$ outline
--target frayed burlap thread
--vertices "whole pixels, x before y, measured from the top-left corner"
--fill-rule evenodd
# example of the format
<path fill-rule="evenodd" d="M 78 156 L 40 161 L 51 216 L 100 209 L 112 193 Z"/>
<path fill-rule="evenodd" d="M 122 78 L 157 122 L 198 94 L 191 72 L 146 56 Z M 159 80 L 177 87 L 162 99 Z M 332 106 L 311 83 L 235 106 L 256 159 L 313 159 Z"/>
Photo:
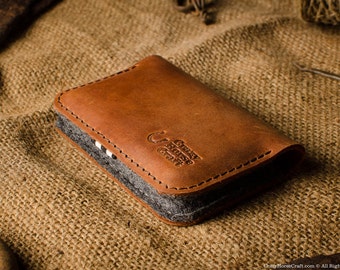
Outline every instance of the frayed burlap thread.
<path fill-rule="evenodd" d="M 26 268 L 35 270 L 82 269 L 264 269 L 266 265 L 290 262 L 300 257 L 310 257 L 320 254 L 332 254 L 340 252 L 338 243 L 340 210 L 339 169 L 339 81 L 316 74 L 299 70 L 295 64 L 340 75 L 339 32 L 336 28 L 325 29 L 303 22 L 291 7 L 294 1 L 219 1 L 217 22 L 209 27 L 203 24 L 194 16 L 177 12 L 170 1 L 109 1 L 105 0 L 89 1 L 65 0 L 39 18 L 23 36 L 0 53 L 0 237 L 18 256 Z M 232 209 L 200 225 L 179 228 L 163 224 L 141 206 L 56 132 L 54 128 L 56 117 L 51 106 L 56 93 L 109 75 L 129 67 L 149 54 L 159 54 L 206 84 L 219 94 L 251 112 L 306 147 L 307 157 L 296 172 L 283 184 Z"/>
<path fill-rule="evenodd" d="M 325 24 L 336 25 L 340 25 L 340 1 L 336 0 L 301 0 L 302 5 L 301 10 L 303 19 L 307 21 Z"/>

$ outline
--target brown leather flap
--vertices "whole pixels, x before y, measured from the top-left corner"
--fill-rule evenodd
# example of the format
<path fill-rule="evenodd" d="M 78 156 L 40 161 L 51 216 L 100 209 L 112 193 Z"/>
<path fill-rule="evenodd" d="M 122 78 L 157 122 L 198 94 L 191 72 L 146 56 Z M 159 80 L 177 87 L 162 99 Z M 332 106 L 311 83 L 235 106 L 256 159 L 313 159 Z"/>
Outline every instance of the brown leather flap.
<path fill-rule="evenodd" d="M 64 115 L 75 124 L 104 146 L 160 193 L 175 194 L 186 194 L 210 188 L 221 182 L 225 182 L 246 171 L 269 161 L 280 153 L 289 151 L 294 155 L 302 156 L 303 148 L 253 116 L 220 96 L 193 78 L 159 56 L 150 56 L 128 69 L 101 80 L 66 91 L 57 96 L 54 104 L 57 111 Z"/>

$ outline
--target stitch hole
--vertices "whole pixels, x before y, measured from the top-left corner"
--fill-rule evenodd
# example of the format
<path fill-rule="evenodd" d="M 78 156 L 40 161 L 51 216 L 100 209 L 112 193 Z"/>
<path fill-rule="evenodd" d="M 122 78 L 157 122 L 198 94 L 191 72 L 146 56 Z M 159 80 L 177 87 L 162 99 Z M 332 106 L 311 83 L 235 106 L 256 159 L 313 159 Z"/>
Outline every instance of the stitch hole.
<path fill-rule="evenodd" d="M 263 154 L 259 156 L 258 159 L 260 159 L 264 157 L 266 155 Z"/>
<path fill-rule="evenodd" d="M 248 161 L 242 165 L 246 166 L 250 164 L 250 161 Z"/>
<path fill-rule="evenodd" d="M 268 151 L 264 154 L 267 155 L 271 153 L 270 149 L 269 151 Z"/>
<path fill-rule="evenodd" d="M 212 178 L 215 179 L 216 179 L 220 177 L 220 175 L 217 175 Z"/>
<path fill-rule="evenodd" d="M 228 172 L 226 172 L 228 171 L 224 172 L 220 175 L 222 176 L 226 175 Z"/>
<path fill-rule="evenodd" d="M 243 167 L 242 163 L 241 165 L 237 166 L 236 169 L 239 169 Z"/>
<path fill-rule="evenodd" d="M 235 169 L 236 168 L 233 168 L 229 170 L 229 173 L 233 172 Z"/>
<path fill-rule="evenodd" d="M 254 162 L 258 159 L 256 158 L 254 158 L 250 160 L 250 162 Z"/>

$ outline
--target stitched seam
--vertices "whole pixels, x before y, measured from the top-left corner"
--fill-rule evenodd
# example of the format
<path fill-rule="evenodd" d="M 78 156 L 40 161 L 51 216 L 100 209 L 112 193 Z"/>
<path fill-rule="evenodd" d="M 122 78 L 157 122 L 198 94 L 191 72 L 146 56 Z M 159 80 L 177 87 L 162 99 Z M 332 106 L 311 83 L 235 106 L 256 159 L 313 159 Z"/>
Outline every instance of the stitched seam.
<path fill-rule="evenodd" d="M 114 77 L 120 74 L 128 72 L 138 66 L 137 64 L 127 69 L 118 72 L 100 79 L 69 89 L 63 92 L 59 95 L 57 100 L 61 107 L 65 109 L 85 126 L 89 129 L 94 132 L 111 145 L 121 154 L 133 164 L 140 169 L 156 182 L 160 185 L 163 185 L 166 189 L 183 190 L 195 189 L 205 184 L 207 184 L 213 180 L 216 180 L 228 174 L 238 170 L 242 168 L 263 158 L 271 153 L 271 150 L 270 150 L 232 168 L 225 171 L 225 172 L 218 174 L 203 181 L 195 185 L 184 187 L 173 187 L 169 186 L 163 182 L 158 179 L 147 170 L 136 162 L 130 156 L 125 153 L 115 144 L 103 134 L 96 130 L 82 119 L 78 116 L 71 110 L 62 103 L 61 100 L 62 95 L 70 91 L 78 89 L 104 80 L 110 78 Z"/>
<path fill-rule="evenodd" d="M 175 188 L 177 187 L 171 187 L 171 189 L 182 190 L 188 189 L 192 189 L 198 187 L 211 181 L 214 180 L 218 179 L 228 174 L 238 170 L 242 168 L 263 158 L 271 153 L 271 150 L 268 151 L 243 163 L 239 164 L 239 165 L 227 170 L 226 171 L 222 173 L 209 178 L 195 185 L 194 185 L 187 187 Z"/>

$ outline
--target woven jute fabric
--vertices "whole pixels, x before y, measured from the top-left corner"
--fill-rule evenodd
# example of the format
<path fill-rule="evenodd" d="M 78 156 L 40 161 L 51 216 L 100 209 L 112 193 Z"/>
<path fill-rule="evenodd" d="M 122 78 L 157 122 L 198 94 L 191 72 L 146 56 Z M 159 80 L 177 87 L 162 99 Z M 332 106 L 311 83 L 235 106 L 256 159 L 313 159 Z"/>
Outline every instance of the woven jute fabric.
<path fill-rule="evenodd" d="M 172 1 L 96 0 L 64 0 L 42 16 L 18 39 L 0 51 L 0 237 L 14 252 L 28 269 L 262 269 L 289 262 L 301 257 L 310 257 L 320 254 L 333 254 L 340 251 L 339 246 L 339 121 L 340 82 L 336 76 L 340 71 L 340 29 L 321 27 L 303 21 L 300 17 L 300 5 L 298 1 L 244 0 L 218 1 L 218 11 L 215 24 L 206 27 L 196 16 L 175 11 Z M 60 91 L 98 79 L 124 69 L 150 54 L 159 54 L 203 82 L 219 94 L 251 112 L 306 147 L 307 157 L 296 172 L 282 184 L 231 209 L 214 218 L 196 226 L 176 227 L 164 224 L 127 194 L 91 162 L 57 134 L 54 128 L 55 116 L 52 107 L 54 96 Z M 319 72 L 304 72 L 308 69 Z"/>
<path fill-rule="evenodd" d="M 301 13 L 303 18 L 307 21 L 321 23 L 325 24 L 338 25 L 340 24 L 340 1 L 336 0 L 301 0 Z"/>

